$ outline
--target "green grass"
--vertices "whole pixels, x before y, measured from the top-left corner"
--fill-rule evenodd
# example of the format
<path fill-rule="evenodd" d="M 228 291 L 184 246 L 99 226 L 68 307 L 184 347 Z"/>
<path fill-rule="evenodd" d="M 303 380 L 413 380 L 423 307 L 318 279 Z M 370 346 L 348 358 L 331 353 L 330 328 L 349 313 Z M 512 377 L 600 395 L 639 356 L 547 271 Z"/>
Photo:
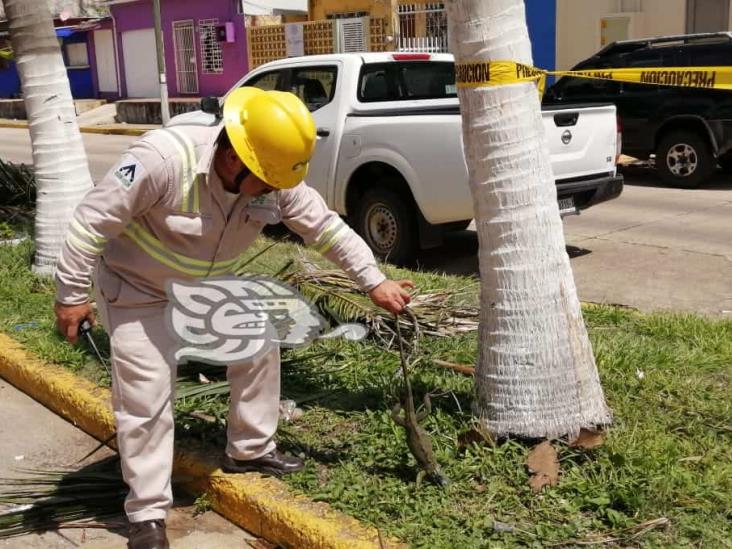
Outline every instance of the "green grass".
<path fill-rule="evenodd" d="M 441 393 L 433 399 L 435 409 L 424 425 L 432 435 L 437 457 L 454 483 L 445 491 L 430 485 L 415 486 L 415 463 L 408 453 L 402 432 L 391 421 L 388 410 L 396 400 L 399 384 L 397 355 L 370 343 L 327 342 L 283 354 L 283 396 L 299 401 L 306 412 L 300 421 L 280 425 L 279 446 L 307 458 L 306 470 L 285 479 L 294 489 L 379 527 L 384 534 L 399 536 L 415 547 L 478 547 L 571 545 L 579 540 L 613 539 L 616 546 L 671 547 L 732 547 L 732 385 L 732 322 L 691 315 L 646 315 L 620 308 L 589 306 L 584 311 L 606 394 L 616 418 L 603 447 L 590 453 L 558 445 L 562 469 L 561 484 L 536 496 L 529 491 L 524 463 L 531 445 L 513 439 L 491 448 L 474 442 L 462 448 L 457 438 L 469 428 L 472 379 L 423 363 L 412 379 L 418 399 L 426 391 Z M 0 247 L 0 328 L 37 354 L 105 384 L 107 376 L 83 347 L 73 348 L 54 335 L 51 309 L 53 288 L 30 274 L 31 243 L 14 248 Z M 178 401 L 178 435 L 181 445 L 193 437 L 223 447 L 227 400 L 223 396 L 188 397 Z M 476 356 L 476 333 L 457 337 L 424 339 L 421 348 L 424 356 L 471 364 Z M 475 280 L 393 270 L 391 276 L 411 275 L 422 289 L 468 287 L 467 301 L 477 301 Z M 297 249 L 282 244 L 257 261 L 257 268 L 269 272 L 277 271 Z M 200 410 L 217 419 L 207 423 L 185 413 Z M 645 529 L 643 524 L 662 517 L 669 520 L 664 527 Z M 209 379 L 222 379 L 223 371 L 205 370 Z"/>

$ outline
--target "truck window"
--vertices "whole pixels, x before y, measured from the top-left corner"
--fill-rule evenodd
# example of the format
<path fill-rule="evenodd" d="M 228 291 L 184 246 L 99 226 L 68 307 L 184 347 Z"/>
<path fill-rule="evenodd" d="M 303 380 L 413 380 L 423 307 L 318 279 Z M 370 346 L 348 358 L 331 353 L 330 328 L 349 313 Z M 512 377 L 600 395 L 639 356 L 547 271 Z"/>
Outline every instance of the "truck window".
<path fill-rule="evenodd" d="M 335 93 L 337 74 L 337 66 L 320 66 L 297 69 L 292 70 L 290 91 L 299 97 L 305 104 L 311 112 L 315 111 L 331 102 Z"/>
<path fill-rule="evenodd" d="M 254 77 L 244 83 L 244 86 L 249 86 L 256 87 L 265 91 L 278 90 L 278 84 L 282 76 L 282 71 L 271 71 Z"/>
<path fill-rule="evenodd" d="M 454 64 L 445 63 L 400 63 L 399 68 L 399 82 L 403 99 L 434 99 L 458 97 L 455 82 Z"/>
<path fill-rule="evenodd" d="M 591 101 L 599 96 L 618 94 L 620 90 L 620 83 L 612 81 L 597 79 L 589 79 L 566 76 L 557 81 L 555 88 L 554 96 L 566 100 L 587 101 Z"/>
<path fill-rule="evenodd" d="M 727 66 L 730 64 L 729 60 L 732 56 L 732 47 L 728 44 L 697 44 L 687 46 L 681 50 L 679 66 L 695 66 L 699 67 L 706 66 Z"/>
<path fill-rule="evenodd" d="M 358 89 L 358 99 L 362 102 L 371 102 L 403 100 L 457 98 L 457 91 L 455 83 L 454 64 L 449 62 L 435 62 L 417 61 L 415 62 L 395 62 L 364 65 L 361 71 Z"/>

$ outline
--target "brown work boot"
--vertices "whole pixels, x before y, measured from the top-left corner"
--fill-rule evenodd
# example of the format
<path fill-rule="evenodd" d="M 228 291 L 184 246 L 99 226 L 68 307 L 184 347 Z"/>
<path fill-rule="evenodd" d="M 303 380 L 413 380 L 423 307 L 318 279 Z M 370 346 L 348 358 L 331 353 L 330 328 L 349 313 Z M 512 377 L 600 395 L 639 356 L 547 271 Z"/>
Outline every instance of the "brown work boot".
<path fill-rule="evenodd" d="M 165 520 L 160 519 L 158 520 L 150 520 L 137 523 L 130 523 L 129 528 L 128 549 L 169 549 L 169 543 L 166 534 Z"/>
<path fill-rule="evenodd" d="M 267 475 L 279 477 L 283 475 L 303 470 L 304 464 L 301 459 L 283 454 L 276 449 L 260 457 L 250 460 L 238 460 L 226 455 L 222 467 L 225 472 L 232 473 L 258 472 Z"/>

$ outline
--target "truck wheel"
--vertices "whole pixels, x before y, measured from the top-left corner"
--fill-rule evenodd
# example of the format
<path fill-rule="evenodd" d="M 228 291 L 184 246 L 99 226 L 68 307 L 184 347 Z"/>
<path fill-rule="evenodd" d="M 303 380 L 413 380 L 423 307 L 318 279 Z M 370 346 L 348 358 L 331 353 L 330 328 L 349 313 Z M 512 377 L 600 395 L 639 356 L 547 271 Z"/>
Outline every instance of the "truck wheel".
<path fill-rule="evenodd" d="M 398 265 L 408 264 L 414 259 L 418 245 L 416 220 L 413 211 L 414 203 L 406 200 L 402 195 L 388 188 L 382 187 L 368 189 L 360 200 L 355 216 L 355 229 L 361 235 L 377 257 Z"/>
<path fill-rule="evenodd" d="M 732 174 L 732 152 L 728 152 L 718 158 L 717 161 L 719 165 L 726 174 Z"/>
<path fill-rule="evenodd" d="M 668 134 L 661 139 L 656 152 L 656 166 L 662 180 L 669 185 L 684 188 L 696 188 L 712 176 L 716 167 L 716 162 L 708 142 L 696 134 L 688 131 L 676 131 Z"/>

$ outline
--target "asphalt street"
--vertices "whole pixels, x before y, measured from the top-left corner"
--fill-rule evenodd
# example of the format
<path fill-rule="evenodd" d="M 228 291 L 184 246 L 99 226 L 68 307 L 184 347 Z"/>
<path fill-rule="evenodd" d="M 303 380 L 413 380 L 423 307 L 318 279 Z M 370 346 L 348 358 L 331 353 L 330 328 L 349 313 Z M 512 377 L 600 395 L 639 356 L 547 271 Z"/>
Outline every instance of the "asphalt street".
<path fill-rule="evenodd" d="M 677 189 L 664 186 L 653 171 L 647 169 L 625 168 L 626 185 L 623 193 L 618 199 L 590 208 L 580 215 L 565 218 L 565 238 L 580 299 L 589 302 L 615 304 L 636 308 L 646 312 L 661 311 L 694 312 L 732 318 L 732 177 L 721 173 L 700 189 Z M 442 247 L 425 253 L 422 260 L 424 268 L 459 274 L 478 274 L 477 237 L 475 231 L 469 230 L 450 235 Z"/>
<path fill-rule="evenodd" d="M 691 190 L 667 188 L 651 170 L 626 170 L 626 187 L 620 198 L 592 208 L 578 216 L 565 218 L 565 235 L 580 298 L 585 301 L 623 305 L 647 311 L 667 310 L 732 316 L 732 177 L 721 174 L 703 188 Z M 420 262 L 423 268 L 455 274 L 477 274 L 477 238 L 473 230 L 450 234 L 444 246 L 422 253 Z M 96 181 L 104 175 L 135 137 L 83 134 L 92 175 Z M 28 130 L 0 129 L 0 159 L 29 163 L 32 159 Z"/>

